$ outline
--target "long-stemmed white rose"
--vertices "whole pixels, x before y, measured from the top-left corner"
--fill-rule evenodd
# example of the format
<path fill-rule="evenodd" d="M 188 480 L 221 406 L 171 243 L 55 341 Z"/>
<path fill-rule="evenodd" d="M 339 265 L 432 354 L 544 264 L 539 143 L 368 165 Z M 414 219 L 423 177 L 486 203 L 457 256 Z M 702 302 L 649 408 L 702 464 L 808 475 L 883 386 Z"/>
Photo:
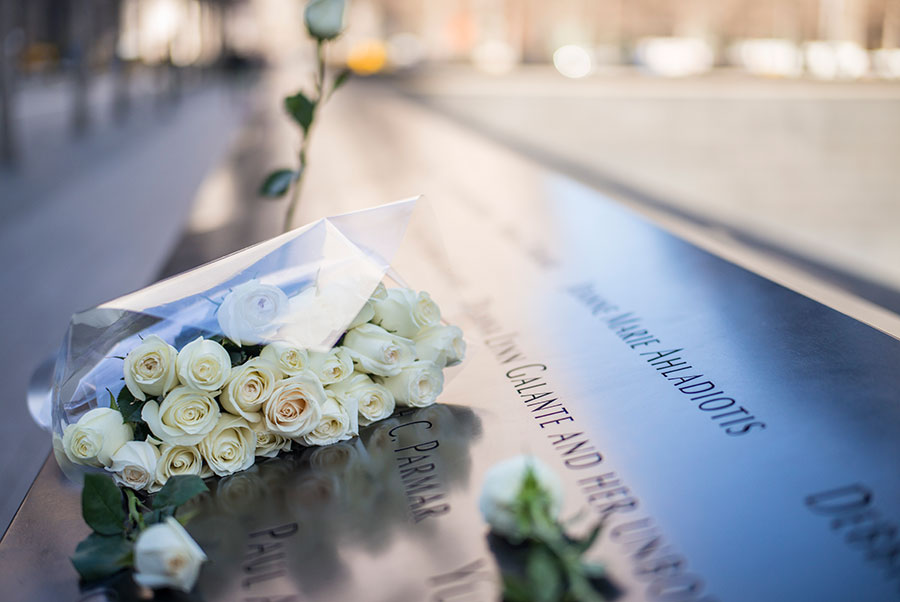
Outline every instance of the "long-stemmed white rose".
<path fill-rule="evenodd" d="M 228 352 L 218 342 L 199 338 L 187 344 L 178 354 L 176 364 L 178 378 L 183 385 L 204 391 L 211 392 L 221 390 L 231 374 L 231 362 Z"/>
<path fill-rule="evenodd" d="M 540 487 L 548 493 L 550 501 L 549 511 L 552 518 L 556 518 L 560 511 L 563 499 L 563 488 L 560 479 L 550 468 L 533 456 L 520 455 L 505 460 L 491 467 L 485 475 L 479 502 L 479 508 L 485 519 L 497 533 L 516 539 L 522 538 L 515 510 L 515 505 L 521 491 L 526 474 L 531 471 Z"/>
<path fill-rule="evenodd" d="M 199 444 L 199 449 L 211 470 L 218 476 L 230 475 L 247 469 L 254 464 L 257 437 L 255 433 L 246 420 L 238 416 L 223 413 L 214 427 Z"/>
<path fill-rule="evenodd" d="M 273 392 L 277 378 L 272 364 L 258 357 L 250 360 L 232 370 L 230 378 L 218 399 L 225 410 L 233 414 L 238 415 L 253 423 L 261 421 L 260 412 L 263 404 Z"/>
<path fill-rule="evenodd" d="M 442 371 L 433 362 L 419 360 L 402 369 L 398 375 L 381 379 L 382 384 L 393 394 L 397 405 L 412 407 L 426 407 L 433 404 L 442 390 L 444 380 Z"/>
<path fill-rule="evenodd" d="M 133 436 L 131 425 L 125 424 L 121 413 L 115 409 L 101 407 L 88 411 L 74 424 L 67 425 L 63 432 L 62 444 L 66 456 L 71 462 L 96 467 L 106 467 L 110 465 L 112 455 Z"/>
<path fill-rule="evenodd" d="M 326 352 L 309 351 L 309 364 L 310 370 L 314 372 L 324 386 L 337 383 L 349 377 L 353 372 L 353 360 L 348 350 L 342 347 L 335 347 Z"/>
<path fill-rule="evenodd" d="M 414 345 L 412 341 L 395 335 L 374 324 L 364 324 L 347 332 L 344 338 L 343 347 L 347 349 L 360 371 L 381 376 L 389 376 L 398 374 L 402 368 L 411 364 L 415 358 Z"/>
<path fill-rule="evenodd" d="M 267 429 L 290 438 L 298 438 L 314 430 L 321 417 L 321 407 L 326 399 L 324 388 L 313 372 L 305 371 L 299 374 L 278 382 L 270 398 L 264 403 L 263 410 L 264 421 Z"/>
<path fill-rule="evenodd" d="M 465 356 L 466 346 L 461 329 L 456 326 L 435 325 L 426 327 L 419 331 L 414 338 L 417 359 L 432 361 L 439 367 L 451 366 L 460 363 Z"/>
<path fill-rule="evenodd" d="M 154 483 L 157 465 L 160 454 L 155 445 L 145 441 L 128 441 L 119 448 L 111 457 L 111 464 L 107 470 L 114 473 L 113 477 L 117 484 L 137 490 L 145 489 Z"/>
<path fill-rule="evenodd" d="M 152 400 L 145 403 L 142 409 L 142 417 L 156 438 L 173 445 L 194 445 L 200 442 L 215 426 L 219 418 L 220 412 L 219 406 L 208 392 L 185 386 L 175 387 L 160 404 Z"/>
<path fill-rule="evenodd" d="M 174 445 L 164 443 L 159 447 L 160 456 L 157 462 L 154 480 L 149 489 L 152 492 L 158 491 L 167 481 L 169 477 L 177 475 L 196 475 L 205 478 L 213 475 L 212 471 L 204 464 L 202 456 L 196 446 Z"/>
<path fill-rule="evenodd" d="M 170 587 L 188 593 L 193 587 L 199 575 L 201 564 L 208 559 L 204 552 L 175 518 L 169 516 L 166 521 L 150 526 L 139 535 L 134 548 L 135 580 L 139 585 L 150 588 Z"/>
<path fill-rule="evenodd" d="M 409 289 L 403 288 L 392 288 L 387 290 L 387 298 L 375 301 L 374 306 L 375 315 L 371 321 L 381 326 L 388 331 L 405 338 L 412 338 L 420 329 L 440 323 L 441 315 L 438 307 L 426 292 L 417 293 Z"/>
<path fill-rule="evenodd" d="M 276 341 L 265 346 L 262 350 L 259 357 L 267 361 L 281 371 L 281 375 L 293 376 L 301 373 L 309 368 L 309 361 L 307 352 L 289 343 L 285 342 Z"/>
<path fill-rule="evenodd" d="M 392 414 L 395 408 L 395 401 L 392 393 L 382 385 L 374 382 L 368 375 L 355 371 L 350 378 L 327 387 L 326 391 L 331 390 L 343 401 L 354 400 L 358 408 L 359 424 L 365 426 L 386 418 Z"/>
<path fill-rule="evenodd" d="M 251 345 L 261 343 L 278 329 L 289 307 L 289 301 L 283 290 L 276 286 L 261 283 L 256 280 L 251 280 L 236 287 L 227 295 L 217 311 L 217 319 L 223 334 L 239 346 L 244 344 Z"/>
<path fill-rule="evenodd" d="M 332 444 L 341 441 L 347 440 L 358 433 L 358 428 L 354 428 L 356 409 L 345 407 L 338 399 L 334 393 L 329 393 L 326 400 L 322 406 L 320 421 L 313 430 L 300 438 L 302 443 L 309 446 L 319 446 Z"/>
<path fill-rule="evenodd" d="M 256 436 L 256 444 L 255 455 L 258 457 L 275 457 L 282 451 L 290 451 L 292 446 L 292 440 L 279 434 L 268 431 L 263 422 L 257 422 L 251 424 Z"/>
<path fill-rule="evenodd" d="M 126 355 L 124 362 L 124 377 L 127 388 L 135 398 L 142 401 L 146 401 L 146 395 L 157 396 L 165 394 L 177 385 L 176 362 L 177 352 L 175 348 L 156 335 L 149 335 Z"/>

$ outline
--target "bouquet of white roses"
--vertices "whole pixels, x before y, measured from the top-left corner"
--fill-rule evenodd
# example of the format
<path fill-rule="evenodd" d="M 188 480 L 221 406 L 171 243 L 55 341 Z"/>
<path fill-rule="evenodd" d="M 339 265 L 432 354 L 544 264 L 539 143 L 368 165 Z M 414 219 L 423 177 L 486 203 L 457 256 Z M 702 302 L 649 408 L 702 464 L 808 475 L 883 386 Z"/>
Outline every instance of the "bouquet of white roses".
<path fill-rule="evenodd" d="M 158 492 L 175 476 L 227 476 L 250 468 L 258 457 L 272 457 L 295 446 L 323 446 L 356 437 L 360 428 L 391 416 L 396 405 L 421 408 L 433 404 L 444 387 L 443 368 L 461 361 L 466 351 L 460 328 L 442 322 L 440 309 L 427 292 L 407 288 L 389 266 L 416 201 L 404 201 L 369 210 L 324 219 L 74 316 L 58 359 L 52 393 L 54 451 L 63 470 L 73 479 L 92 469 L 111 474 L 117 484 L 133 491 Z M 138 526 L 138 512 L 130 515 Z"/>

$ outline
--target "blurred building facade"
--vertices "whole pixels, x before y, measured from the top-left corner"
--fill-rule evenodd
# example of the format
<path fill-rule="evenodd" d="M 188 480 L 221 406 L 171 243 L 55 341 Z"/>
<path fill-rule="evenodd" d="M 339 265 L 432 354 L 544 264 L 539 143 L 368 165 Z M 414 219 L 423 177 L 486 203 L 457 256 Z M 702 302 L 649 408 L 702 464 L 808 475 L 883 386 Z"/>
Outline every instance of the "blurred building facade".
<path fill-rule="evenodd" d="M 522 64 L 551 63 L 566 77 L 584 77 L 606 66 L 633 65 L 663 76 L 697 75 L 718 67 L 733 67 L 761 76 L 790 77 L 809 75 L 823 79 L 900 78 L 900 0 L 554 0 L 350 0 L 348 28 L 331 53 L 331 60 L 346 62 L 361 73 L 403 69 L 425 62 L 465 62 L 487 72 L 504 73 Z M 126 115 L 134 73 L 150 71 L 176 94 L 185 74 L 258 56 L 271 60 L 292 59 L 309 50 L 302 23 L 303 0 L 0 0 L 0 163 L 12 164 L 16 158 L 16 108 L 24 82 L 54 77 L 68 81 L 72 132 L 78 135 L 91 127 L 90 90 L 98 76 L 112 78 L 115 91 L 114 113 Z"/>

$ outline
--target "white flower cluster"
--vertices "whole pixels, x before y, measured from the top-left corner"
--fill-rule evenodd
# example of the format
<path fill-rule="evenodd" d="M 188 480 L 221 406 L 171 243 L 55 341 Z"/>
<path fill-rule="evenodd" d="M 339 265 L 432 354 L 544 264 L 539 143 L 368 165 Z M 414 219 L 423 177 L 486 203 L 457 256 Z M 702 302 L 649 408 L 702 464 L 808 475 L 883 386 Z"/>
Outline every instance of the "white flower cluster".
<path fill-rule="evenodd" d="M 152 435 L 144 441 L 133 440 L 132 428 L 114 408 L 97 408 L 85 413 L 77 423 L 64 427 L 63 449 L 71 462 L 108 469 L 119 484 L 136 489 L 159 490 L 172 475 L 226 476 L 252 467 L 257 456 L 272 457 L 296 444 L 318 447 L 357 437 L 359 428 L 389 417 L 396 406 L 425 407 L 433 404 L 443 388 L 443 368 L 461 361 L 466 351 L 460 328 L 441 324 L 440 310 L 427 293 L 380 285 L 344 334 L 341 344 L 325 352 L 308 351 L 284 342 L 269 342 L 257 355 L 234 367 L 227 349 L 214 340 L 197 338 L 179 351 L 156 335 L 148 336 L 124 358 L 124 383 L 135 399 L 144 402 L 141 415 Z M 255 284 L 238 286 L 220 307 L 219 323 L 236 344 L 254 344 L 253 334 L 270 329 L 259 313 L 280 318 L 283 293 L 276 286 Z"/>

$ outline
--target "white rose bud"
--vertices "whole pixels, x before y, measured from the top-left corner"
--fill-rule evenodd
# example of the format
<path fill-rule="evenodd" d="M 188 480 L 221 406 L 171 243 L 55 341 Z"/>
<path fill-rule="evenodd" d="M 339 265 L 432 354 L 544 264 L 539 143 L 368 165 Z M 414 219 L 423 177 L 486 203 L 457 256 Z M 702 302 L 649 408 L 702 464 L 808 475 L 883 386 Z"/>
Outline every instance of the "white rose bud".
<path fill-rule="evenodd" d="M 215 427 L 199 444 L 199 449 L 211 470 L 218 476 L 225 476 L 248 469 L 255 462 L 256 434 L 244 418 L 223 413 L 220 417 Z"/>
<path fill-rule="evenodd" d="M 209 392 L 218 391 L 224 386 L 231 373 L 231 361 L 228 353 L 220 343 L 200 337 L 186 345 L 178 354 L 176 362 L 177 373 L 180 381 L 185 386 Z"/>
<path fill-rule="evenodd" d="M 380 327 L 373 324 L 364 324 L 347 332 L 344 338 L 343 347 L 347 349 L 360 371 L 381 376 L 390 376 L 398 374 L 402 368 L 411 364 L 415 358 L 415 349 L 412 341 L 392 334 Z"/>
<path fill-rule="evenodd" d="M 508 459 L 493 466 L 485 475 L 479 502 L 479 508 L 485 519 L 496 533 L 514 538 L 521 537 L 514 511 L 514 504 L 521 490 L 527 470 L 532 470 L 539 485 L 550 494 L 551 502 L 550 514 L 556 518 L 561 508 L 563 497 L 563 488 L 558 476 L 547 466 L 534 457 L 521 455 Z"/>
<path fill-rule="evenodd" d="M 335 347 L 326 352 L 309 351 L 309 363 L 310 369 L 319 379 L 323 385 L 328 385 L 337 383 L 349 377 L 353 372 L 353 361 L 349 352 L 344 347 Z"/>
<path fill-rule="evenodd" d="M 243 344 L 252 345 L 261 343 L 268 338 L 279 328 L 285 315 L 289 309 L 289 301 L 283 290 L 276 286 L 264 284 L 252 280 L 234 288 L 225 298 L 217 311 L 217 320 L 224 335 L 239 346 Z"/>
<path fill-rule="evenodd" d="M 398 375 L 381 379 L 382 384 L 393 394 L 396 404 L 409 407 L 426 407 L 433 404 L 442 390 L 444 380 L 442 370 L 431 361 L 417 361 L 407 367 L 403 368 Z"/>
<path fill-rule="evenodd" d="M 387 290 L 387 298 L 374 303 L 375 316 L 372 321 L 386 330 L 401 337 L 412 338 L 420 329 L 440 323 L 441 315 L 438 307 L 426 292 L 421 292 L 417 294 L 412 290 L 404 288 L 393 288 Z"/>
<path fill-rule="evenodd" d="M 142 410 L 142 417 L 155 437 L 166 443 L 177 445 L 194 445 L 200 442 L 215 426 L 219 418 L 220 407 L 208 392 L 184 386 L 174 388 L 159 405 L 154 401 L 146 402 Z"/>
<path fill-rule="evenodd" d="M 137 490 L 148 488 L 154 482 L 158 460 L 160 455 L 155 445 L 145 441 L 128 441 L 119 448 L 111 457 L 111 466 L 106 469 L 114 473 L 113 477 L 117 484 Z"/>
<path fill-rule="evenodd" d="M 332 390 L 345 404 L 353 399 L 358 407 L 359 424 L 365 426 L 389 417 L 395 409 L 395 401 L 392 393 L 382 385 L 374 382 L 368 375 L 355 371 L 351 377 L 341 382 L 327 387 L 325 391 Z"/>
<path fill-rule="evenodd" d="M 418 332 L 414 338 L 417 359 L 431 361 L 441 368 L 458 364 L 465 356 L 466 346 L 461 329 L 455 326 L 434 325 L 424 328 Z"/>
<path fill-rule="evenodd" d="M 298 438 L 312 431 L 317 425 L 321 417 L 321 407 L 327 398 L 322 384 L 312 372 L 307 371 L 278 382 L 273 393 L 263 406 L 263 414 L 266 427 L 270 431 L 292 438 Z"/>
<path fill-rule="evenodd" d="M 124 377 L 126 386 L 135 398 L 142 401 L 146 401 L 146 395 L 157 396 L 165 394 L 177 385 L 176 362 L 177 352 L 175 348 L 156 335 L 150 335 L 127 354 L 124 363 Z"/>
<path fill-rule="evenodd" d="M 343 28 L 346 0 L 310 0 L 304 12 L 304 17 L 307 29 L 310 35 L 318 40 L 330 40 L 338 36 Z"/>
<path fill-rule="evenodd" d="M 154 478 L 154 482 L 150 487 L 150 492 L 158 491 L 167 481 L 169 477 L 177 475 L 196 475 L 205 478 L 213 475 L 212 471 L 204 464 L 202 456 L 196 446 L 173 445 L 164 443 L 159 448 L 160 456 L 157 462 Z"/>
<path fill-rule="evenodd" d="M 275 457 L 282 451 L 286 452 L 291 450 L 292 440 L 279 434 L 268 431 L 262 421 L 251 424 L 256 436 L 256 444 L 255 455 L 258 457 Z"/>
<path fill-rule="evenodd" d="M 267 361 L 278 369 L 282 375 L 294 376 L 308 369 L 309 365 L 308 355 L 306 351 L 288 343 L 282 342 L 275 342 L 265 346 L 262 350 L 259 357 Z"/>
<path fill-rule="evenodd" d="M 62 443 L 65 454 L 71 462 L 96 467 L 108 467 L 111 463 L 111 456 L 123 445 L 133 438 L 131 425 L 125 424 L 121 413 L 115 409 L 101 407 L 88 411 L 74 424 L 67 425 L 64 430 Z"/>
<path fill-rule="evenodd" d="M 323 446 L 350 439 L 354 434 L 354 419 L 357 410 L 353 408 L 352 414 L 340 401 L 332 392 L 322 406 L 320 421 L 311 432 L 301 437 L 301 443 L 310 446 Z"/>
<path fill-rule="evenodd" d="M 251 422 L 259 422 L 261 418 L 260 413 L 263 403 L 272 395 L 277 379 L 271 363 L 261 358 L 253 358 L 232 370 L 230 378 L 218 399 L 225 410 L 233 414 L 238 415 Z"/>
<path fill-rule="evenodd" d="M 169 516 L 165 522 L 158 523 L 149 527 L 140 534 L 135 544 L 134 551 L 135 581 L 143 587 L 154 588 L 170 587 L 188 593 L 196 583 L 202 563 L 208 559 L 204 552 L 175 518 Z"/>

